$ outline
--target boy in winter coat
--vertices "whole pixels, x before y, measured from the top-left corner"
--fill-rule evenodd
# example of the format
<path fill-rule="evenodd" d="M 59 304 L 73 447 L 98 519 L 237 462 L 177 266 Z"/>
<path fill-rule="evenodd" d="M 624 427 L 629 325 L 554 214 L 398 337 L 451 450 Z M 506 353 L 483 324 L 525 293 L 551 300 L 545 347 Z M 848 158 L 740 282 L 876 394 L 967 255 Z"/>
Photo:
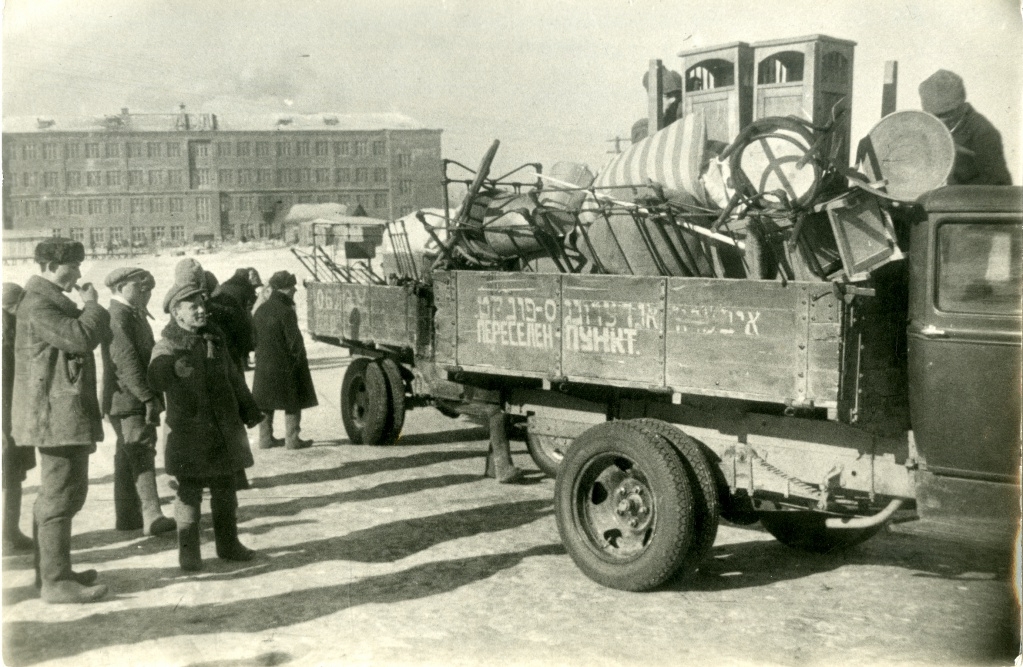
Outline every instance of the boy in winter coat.
<path fill-rule="evenodd" d="M 37 584 L 46 603 L 83 603 L 101 599 L 107 592 L 107 586 L 95 583 L 97 571 L 73 572 L 71 565 L 72 519 L 83 506 L 87 496 L 89 456 L 104 437 L 98 397 L 94 351 L 109 335 L 109 313 L 98 304 L 98 293 L 89 283 L 79 289 L 85 306 L 80 310 L 67 296 L 81 278 L 80 265 L 85 256 L 82 243 L 56 237 L 40 242 L 33 253 L 41 273 L 30 278 L 18 309 L 15 350 L 16 361 L 12 405 L 12 434 L 18 447 L 36 447 L 39 451 L 41 484 L 34 508 L 34 528 L 37 557 Z"/>
<path fill-rule="evenodd" d="M 146 318 L 150 317 L 147 307 L 155 284 L 152 274 L 139 267 L 124 267 L 113 270 L 104 281 L 113 294 L 110 307 L 112 338 L 103 344 L 103 371 L 102 412 L 107 415 L 117 436 L 114 460 L 114 494 L 115 526 L 117 530 L 141 530 L 148 536 L 172 531 L 176 528 L 174 520 L 164 516 L 161 509 L 155 478 L 155 461 L 158 425 L 164 408 L 161 395 L 148 385 L 147 370 L 154 345 L 154 335 Z"/>
<path fill-rule="evenodd" d="M 192 259 L 185 259 L 176 266 L 175 281 L 163 303 L 171 318 L 154 350 L 148 373 L 149 383 L 156 390 L 165 394 L 169 432 L 165 452 L 165 470 L 177 478 L 178 486 L 175 508 L 179 546 L 179 566 L 187 572 L 201 569 L 199 522 L 203 488 L 210 488 L 212 515 L 217 556 L 225 560 L 250 561 L 254 553 L 238 541 L 236 481 L 239 473 L 253 464 L 245 429 L 260 423 L 262 415 L 245 384 L 242 374 L 230 357 L 223 332 L 207 321 L 206 296 L 202 267 Z"/>

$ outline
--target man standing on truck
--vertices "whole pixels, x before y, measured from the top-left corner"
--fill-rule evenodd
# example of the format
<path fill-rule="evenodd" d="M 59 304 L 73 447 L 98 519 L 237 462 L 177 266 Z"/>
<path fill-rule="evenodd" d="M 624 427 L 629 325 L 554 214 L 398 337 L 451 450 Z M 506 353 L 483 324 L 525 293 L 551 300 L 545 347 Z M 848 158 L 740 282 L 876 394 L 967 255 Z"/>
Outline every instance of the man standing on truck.
<path fill-rule="evenodd" d="M 967 102 L 964 84 L 960 76 L 948 70 L 940 69 L 918 85 L 923 110 L 936 116 L 943 121 L 950 131 L 956 146 L 956 156 L 952 174 L 949 179 L 949 185 L 1011 185 L 1011 177 L 1007 168 L 1000 133 L 990 122 Z"/>

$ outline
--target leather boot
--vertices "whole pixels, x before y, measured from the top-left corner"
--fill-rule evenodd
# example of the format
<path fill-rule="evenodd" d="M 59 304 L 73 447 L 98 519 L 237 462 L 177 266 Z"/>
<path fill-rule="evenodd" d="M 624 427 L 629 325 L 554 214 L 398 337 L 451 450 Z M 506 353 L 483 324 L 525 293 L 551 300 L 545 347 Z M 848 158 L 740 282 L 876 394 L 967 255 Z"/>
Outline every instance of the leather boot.
<path fill-rule="evenodd" d="M 115 529 L 119 531 L 130 531 L 143 529 L 145 525 L 138 495 L 131 463 L 122 443 L 118 442 L 114 460 L 113 488 L 115 516 Z"/>
<path fill-rule="evenodd" d="M 105 596 L 108 590 L 104 584 L 93 584 L 96 578 L 95 570 L 75 574 L 71 569 L 70 559 L 71 527 L 70 521 L 62 521 L 39 527 L 37 534 L 40 558 L 41 588 L 41 597 L 45 602 L 53 604 L 75 604 L 93 602 Z"/>
<path fill-rule="evenodd" d="M 259 432 L 258 449 L 269 449 L 283 446 L 285 443 L 284 439 L 273 438 L 273 429 L 274 411 L 268 410 L 264 412 L 265 418 L 258 426 Z"/>
<path fill-rule="evenodd" d="M 496 411 L 489 418 L 490 442 L 486 475 L 490 476 L 491 468 L 498 483 L 511 484 L 522 482 L 523 474 L 513 463 L 510 452 L 510 444 L 507 434 L 506 414 L 502 411 Z"/>
<path fill-rule="evenodd" d="M 302 440 L 299 438 L 301 418 L 301 411 L 291 413 L 285 412 L 285 445 L 287 449 L 292 450 L 308 448 L 313 444 L 311 440 Z"/>
<path fill-rule="evenodd" d="M 220 487 L 215 489 L 211 489 L 211 509 L 217 556 L 223 560 L 234 561 L 251 561 L 255 552 L 242 545 L 238 539 L 237 524 L 237 498 L 235 488 Z"/>
<path fill-rule="evenodd" d="M 176 521 L 179 550 L 179 565 L 182 570 L 188 572 L 198 571 L 202 569 L 201 549 L 200 548 L 199 507 L 195 507 L 185 504 L 180 499 L 175 501 L 174 509 Z"/>
<path fill-rule="evenodd" d="M 143 531 L 145 536 L 156 535 L 176 530 L 176 520 L 164 516 L 160 504 L 155 478 L 155 471 L 149 470 L 138 474 L 135 481 L 135 487 L 139 497 L 144 524 Z"/>
<path fill-rule="evenodd" d="M 2 498 L 3 507 L 2 547 L 4 554 L 25 553 L 33 550 L 34 544 L 33 539 L 21 533 L 19 524 L 20 520 L 22 501 L 22 487 L 20 482 L 16 483 L 11 482 L 3 491 Z"/>

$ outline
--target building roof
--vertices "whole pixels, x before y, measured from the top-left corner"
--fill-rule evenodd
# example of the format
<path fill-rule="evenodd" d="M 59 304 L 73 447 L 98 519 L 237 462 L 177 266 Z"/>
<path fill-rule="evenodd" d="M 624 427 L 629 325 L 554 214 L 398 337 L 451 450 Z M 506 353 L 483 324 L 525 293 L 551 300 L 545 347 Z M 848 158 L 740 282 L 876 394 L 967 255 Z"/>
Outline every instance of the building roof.
<path fill-rule="evenodd" d="M 126 109 L 117 114 L 88 116 L 57 116 L 3 117 L 3 133 L 117 132 L 215 131 L 222 132 L 248 132 L 271 131 L 291 132 L 312 131 L 350 131 L 417 130 L 427 129 L 419 122 L 403 114 L 395 112 L 342 114 L 325 112 L 312 114 L 290 113 L 245 114 L 187 113 L 156 114 L 140 113 L 129 113 Z"/>

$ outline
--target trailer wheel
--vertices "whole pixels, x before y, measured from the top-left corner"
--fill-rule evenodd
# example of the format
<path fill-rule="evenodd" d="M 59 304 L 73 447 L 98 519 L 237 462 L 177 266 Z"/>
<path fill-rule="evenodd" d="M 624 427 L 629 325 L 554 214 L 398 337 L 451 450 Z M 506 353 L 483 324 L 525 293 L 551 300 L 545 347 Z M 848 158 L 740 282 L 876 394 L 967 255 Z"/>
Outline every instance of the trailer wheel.
<path fill-rule="evenodd" d="M 691 575 L 710 553 L 716 538 L 720 516 L 719 489 L 712 471 L 711 465 L 699 444 L 679 428 L 661 420 L 650 418 L 639 418 L 626 422 L 661 436 L 680 453 L 693 494 L 694 512 L 694 535 L 690 553 L 679 575 L 684 576 Z"/>
<path fill-rule="evenodd" d="M 609 422 L 592 427 L 578 436 L 566 455 L 555 484 L 555 513 L 562 542 L 578 567 L 591 579 L 610 588 L 633 591 L 649 590 L 664 583 L 678 571 L 687 557 L 693 536 L 694 521 L 691 488 L 679 453 L 661 437 L 622 422 Z"/>
<path fill-rule="evenodd" d="M 572 441 L 568 438 L 530 433 L 527 426 L 527 434 L 526 439 L 527 449 L 538 468 L 547 476 L 551 478 L 556 478 L 564 459 L 564 455 Z"/>
<path fill-rule="evenodd" d="M 384 358 L 379 363 L 386 378 L 389 395 L 388 409 L 382 444 L 394 444 L 398 439 L 401 433 L 405 418 L 405 383 L 398 364 L 390 358 Z"/>
<path fill-rule="evenodd" d="M 354 444 L 377 444 L 381 441 L 389 408 L 389 398 L 386 380 L 380 366 L 361 356 L 350 363 L 343 379 L 340 395 L 341 414 L 343 423 L 350 440 Z"/>
<path fill-rule="evenodd" d="M 792 548 L 813 553 L 824 554 L 845 550 L 866 541 L 881 530 L 883 524 L 867 528 L 851 529 L 828 528 L 825 523 L 826 519 L 840 515 L 816 511 L 781 510 L 758 512 L 762 524 L 766 530 L 780 542 Z"/>

